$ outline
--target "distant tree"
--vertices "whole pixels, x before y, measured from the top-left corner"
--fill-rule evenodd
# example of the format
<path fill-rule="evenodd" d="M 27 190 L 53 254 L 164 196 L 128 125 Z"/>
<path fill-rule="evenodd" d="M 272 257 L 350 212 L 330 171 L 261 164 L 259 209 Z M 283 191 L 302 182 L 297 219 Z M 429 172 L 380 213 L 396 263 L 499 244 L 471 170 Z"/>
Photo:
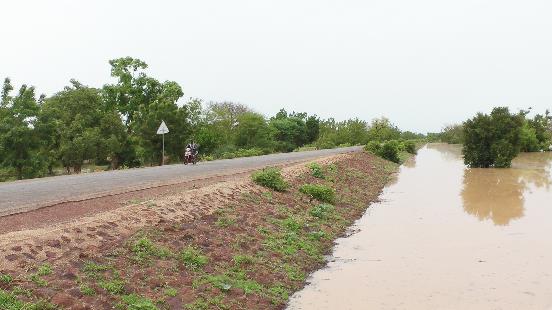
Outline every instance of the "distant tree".
<path fill-rule="evenodd" d="M 74 80 L 71 80 L 71 85 L 46 100 L 42 107 L 37 126 L 43 139 L 48 139 L 49 144 L 45 146 L 46 153 L 50 160 L 48 166 L 50 173 L 54 161 L 60 160 L 68 173 L 71 166 L 74 172 L 79 173 L 85 160 L 105 162 L 109 160 L 113 168 L 118 168 L 120 155 L 126 142 L 127 136 L 123 123 L 115 110 L 106 108 L 103 103 L 100 90 L 85 86 Z"/>
<path fill-rule="evenodd" d="M 390 119 L 383 117 L 372 120 L 373 121 L 368 129 L 367 138 L 370 141 L 383 141 L 399 139 L 401 133 L 399 129 L 388 120 Z"/>
<path fill-rule="evenodd" d="M 241 148 L 252 148 L 256 147 L 264 149 L 269 149 L 271 146 L 271 135 L 269 127 L 263 115 L 252 112 L 247 112 L 240 115 L 238 119 L 238 124 L 236 128 L 236 145 Z"/>
<path fill-rule="evenodd" d="M 338 138 L 339 144 L 346 144 L 353 145 L 366 144 L 368 140 L 368 135 L 367 126 L 366 122 L 357 118 L 353 118 L 345 121 L 338 124 Z"/>
<path fill-rule="evenodd" d="M 545 114 L 538 114 L 532 119 L 528 119 L 528 125 L 533 128 L 535 133 L 535 137 L 538 142 L 539 146 L 538 145 L 538 150 L 549 150 L 549 148 L 552 143 L 552 116 L 548 110 L 546 110 Z"/>
<path fill-rule="evenodd" d="M 305 122 L 306 128 L 306 133 L 307 137 L 306 142 L 308 143 L 312 143 L 316 141 L 319 137 L 320 131 L 320 120 L 316 115 L 312 115 L 307 118 Z"/>
<path fill-rule="evenodd" d="M 10 79 L 6 78 L 3 83 L 0 107 L 0 164 L 5 167 L 14 167 L 17 179 L 40 176 L 43 175 L 45 170 L 44 163 L 40 161 L 40 157 L 36 156 L 40 145 L 39 137 L 35 128 L 35 123 L 39 108 L 35 94 L 35 89 L 26 85 L 21 86 L 18 93 L 14 96 L 10 94 L 13 89 Z"/>
<path fill-rule="evenodd" d="M 443 142 L 451 144 L 462 144 L 464 135 L 463 132 L 463 125 L 461 124 L 457 124 L 453 125 L 448 125 L 444 127 L 439 135 L 441 142 Z"/>
<path fill-rule="evenodd" d="M 528 121 L 524 121 L 523 125 L 520 132 L 520 150 L 523 152 L 535 152 L 541 150 L 541 145 L 537 137 L 535 128 L 531 126 Z"/>
<path fill-rule="evenodd" d="M 284 109 L 282 109 L 272 118 L 269 123 L 275 144 L 276 150 L 287 152 L 291 151 L 298 147 L 303 146 L 307 141 L 307 127 L 304 119 L 304 115 L 300 115 L 294 114 L 288 115 Z"/>
<path fill-rule="evenodd" d="M 165 150 L 166 154 L 175 158 L 183 156 L 183 151 L 185 146 L 192 137 L 191 135 L 192 131 L 189 121 L 189 109 L 185 106 L 179 107 L 176 103 L 177 99 L 183 95 L 181 88 L 175 83 L 166 83 L 164 86 L 172 89 L 164 89 L 162 93 L 170 93 L 170 96 L 161 96 L 157 99 L 148 105 L 142 105 L 135 114 L 135 120 L 132 129 L 134 138 L 138 146 L 137 153 L 143 164 L 156 162 L 161 163 L 162 136 L 157 134 L 157 129 L 163 120 L 171 132 L 165 136 Z"/>
<path fill-rule="evenodd" d="M 464 137 L 463 152 L 465 164 L 471 167 L 478 167 L 482 168 L 495 167 L 499 168 L 506 167 L 510 167 L 512 159 L 520 152 L 521 142 L 520 136 L 524 120 L 524 113 L 513 114 L 509 112 L 508 107 L 499 107 L 493 109 L 490 115 L 479 113 L 473 118 L 464 122 Z"/>
<path fill-rule="evenodd" d="M 240 115 L 253 111 L 246 106 L 242 104 L 230 102 L 213 102 L 209 103 L 206 111 L 205 120 L 211 129 L 210 130 L 214 131 L 218 137 L 217 140 L 223 144 L 218 145 L 217 148 L 224 149 L 232 148 L 232 144 L 236 141 L 236 129 Z"/>

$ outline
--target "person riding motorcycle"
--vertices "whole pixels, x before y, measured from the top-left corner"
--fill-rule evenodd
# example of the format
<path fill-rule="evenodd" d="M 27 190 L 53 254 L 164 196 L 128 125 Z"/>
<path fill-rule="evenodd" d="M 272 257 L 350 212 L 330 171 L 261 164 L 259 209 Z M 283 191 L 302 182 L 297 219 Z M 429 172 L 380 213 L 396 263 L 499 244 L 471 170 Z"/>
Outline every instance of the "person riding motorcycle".
<path fill-rule="evenodd" d="M 190 149 L 191 152 L 194 157 L 197 156 L 199 146 L 192 140 L 186 147 L 186 149 Z"/>

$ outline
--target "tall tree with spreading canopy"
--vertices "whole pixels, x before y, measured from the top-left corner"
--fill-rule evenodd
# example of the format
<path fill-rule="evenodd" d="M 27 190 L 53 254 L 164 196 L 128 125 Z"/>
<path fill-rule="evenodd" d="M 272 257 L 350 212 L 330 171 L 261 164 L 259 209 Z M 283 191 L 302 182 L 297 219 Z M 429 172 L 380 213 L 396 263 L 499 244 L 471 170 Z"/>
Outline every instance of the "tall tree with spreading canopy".
<path fill-rule="evenodd" d="M 2 100 L 0 106 L 0 164 L 5 167 L 13 167 L 16 172 L 17 179 L 40 176 L 44 174 L 44 166 L 39 157 L 35 156 L 40 145 L 40 140 L 35 127 L 36 118 L 39 111 L 39 105 L 35 96 L 35 89 L 26 85 L 22 85 L 15 96 L 11 96 L 11 92 L 13 87 L 9 78 L 5 78 L 2 90 Z M 39 101 L 43 99 L 42 95 Z"/>

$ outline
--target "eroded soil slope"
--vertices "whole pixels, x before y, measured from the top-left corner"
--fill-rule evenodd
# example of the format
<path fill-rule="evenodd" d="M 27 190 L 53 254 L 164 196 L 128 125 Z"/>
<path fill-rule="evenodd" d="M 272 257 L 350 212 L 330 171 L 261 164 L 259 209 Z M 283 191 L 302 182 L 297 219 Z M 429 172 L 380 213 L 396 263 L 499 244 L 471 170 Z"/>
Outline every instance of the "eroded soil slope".
<path fill-rule="evenodd" d="M 314 176 L 311 169 L 302 164 L 282 169 L 290 187 L 286 192 L 276 192 L 254 184 L 246 174 L 226 181 L 159 195 L 142 196 L 139 200 L 88 215 L 34 229 L 21 225 L 22 230 L 3 233 L 0 237 L 0 309 L 26 309 L 33 305 L 37 309 L 176 309 L 279 309 L 284 307 L 289 295 L 302 287 L 308 274 L 324 265 L 324 255 L 330 252 L 334 239 L 343 234 L 348 226 L 364 212 L 370 202 L 375 201 L 396 166 L 366 153 L 354 153 L 321 159 L 322 175 Z M 299 186 L 310 183 L 323 184 L 336 190 L 336 200 L 331 204 L 324 204 L 299 192 Z"/>

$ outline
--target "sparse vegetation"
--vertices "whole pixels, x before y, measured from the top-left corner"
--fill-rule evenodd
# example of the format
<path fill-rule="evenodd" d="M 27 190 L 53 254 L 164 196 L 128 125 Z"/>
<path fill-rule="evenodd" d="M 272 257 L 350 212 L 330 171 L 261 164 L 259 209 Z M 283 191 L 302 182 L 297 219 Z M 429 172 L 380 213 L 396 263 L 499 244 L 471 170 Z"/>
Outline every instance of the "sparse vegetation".
<path fill-rule="evenodd" d="M 11 275 L 16 280 L 0 282 L 4 299 L 23 305 L 39 305 L 44 308 L 5 308 L 10 310 L 37 309 L 53 309 L 36 297 L 37 292 L 46 292 L 48 299 L 53 297 L 48 292 L 68 283 L 67 277 L 74 277 L 72 289 L 87 297 L 79 298 L 99 309 L 109 306 L 118 309 L 166 309 L 179 300 L 187 299 L 184 309 L 239 309 L 260 305 L 267 309 L 281 309 L 292 293 L 302 286 L 309 272 L 324 265 L 324 256 L 332 247 L 332 240 L 343 233 L 346 227 L 363 212 L 367 201 L 366 194 L 379 190 L 384 183 L 389 163 L 366 153 L 351 154 L 354 160 L 318 166 L 324 175 L 323 179 L 314 176 L 311 169 L 296 177 L 290 177 L 287 192 L 281 193 L 257 188 L 239 193 L 234 200 L 211 213 L 200 214 L 189 220 L 177 218 L 148 227 L 83 262 L 80 268 L 71 267 L 67 275 L 63 269 L 68 266 L 58 263 L 38 266 L 23 276 L 19 274 Z M 41 281 L 49 281 L 45 289 L 41 288 Z"/>

